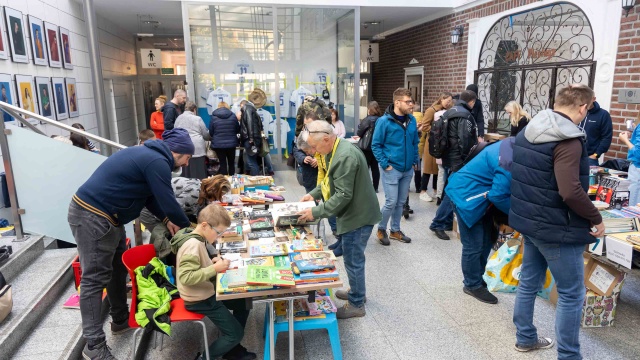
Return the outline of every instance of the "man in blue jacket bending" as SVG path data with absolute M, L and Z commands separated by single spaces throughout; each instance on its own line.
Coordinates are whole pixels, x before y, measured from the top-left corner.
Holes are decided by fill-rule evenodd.
M 389 238 L 406 243 L 412 242 L 400 229 L 400 219 L 402 215 L 403 206 L 407 199 L 411 179 L 418 166 L 419 159 L 418 154 L 418 146 L 419 140 L 416 121 L 412 114 L 414 102 L 411 97 L 411 92 L 404 88 L 399 88 L 393 94 L 393 103 L 386 109 L 385 114 L 376 121 L 371 147 L 374 155 L 379 164 L 385 197 L 385 203 L 381 210 L 382 218 L 378 226 L 377 237 L 380 243 L 386 246 L 390 245 Z M 389 236 L 386 230 L 390 217 L 391 219 L 391 231 Z
M 498 299 L 486 289 L 482 278 L 493 243 L 492 230 L 494 226 L 493 217 L 488 211 L 490 207 L 494 206 L 507 215 L 510 207 L 511 168 L 514 138 L 509 138 L 502 141 L 489 145 L 458 171 L 449 177 L 446 193 L 455 206 L 455 211 L 457 215 L 462 247 L 462 265 L 464 292 L 482 302 L 497 305 Z
M 121 150 L 104 161 L 74 195 L 69 208 L 68 221 L 77 245 L 82 270 L 80 306 L 83 328 L 83 335 L 87 342 L 83 352 L 84 359 L 114 359 L 106 343 L 101 314 L 103 288 L 107 289 L 112 320 L 111 329 L 114 334 L 128 330 L 128 313 L 126 290 L 126 269 L 122 262 L 122 255 L 125 250 L 126 240 L 124 225 L 136 219 L 145 206 L 156 216 L 164 221 L 172 234 L 181 228 L 190 226 L 190 222 L 175 198 L 171 183 L 172 173 L 187 165 L 195 147 L 185 129 L 174 129 L 163 132 L 163 140 L 146 141 L 143 145 Z

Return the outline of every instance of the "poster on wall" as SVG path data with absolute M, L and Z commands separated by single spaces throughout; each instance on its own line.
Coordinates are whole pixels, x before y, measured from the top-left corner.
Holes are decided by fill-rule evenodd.
M 48 52 L 49 64 L 51 67 L 62 68 L 58 33 L 58 27 L 53 24 L 48 22 L 44 22 L 44 26 L 46 35 L 46 40 Z
M 43 66 L 47 66 L 47 55 L 45 50 L 43 24 L 42 20 L 29 14 L 29 26 L 31 37 L 31 42 L 33 58 L 34 64 Z
M 9 52 L 8 49 L 8 45 L 7 40 L 5 34 L 5 29 L 4 20 L 0 21 L 0 59 L 6 60 L 8 57 Z M 0 14 L 0 17 L 1 15 L 4 19 L 4 15 Z
M 13 105 L 17 105 L 16 96 L 14 92 L 14 88 L 12 85 L 12 76 L 9 74 L 0 74 L 0 101 Z M 6 122 L 16 120 L 11 116 L 2 110 L 2 112 L 3 120 Z
M 67 101 L 65 85 L 64 78 L 60 77 L 52 77 L 53 96 L 53 103 L 57 119 L 57 120 L 61 120 L 66 119 L 69 117 L 67 106 Z
M 16 82 L 17 94 L 21 108 L 32 113 L 39 114 L 39 108 L 34 89 L 33 77 L 29 75 L 15 75 Z M 30 119 L 26 115 L 24 119 L 28 119 L 33 124 L 37 124 L 40 122 L 36 119 Z
M 65 78 L 68 101 L 68 107 L 69 117 L 78 117 L 79 115 L 78 107 L 77 94 L 76 82 L 75 78 Z
M 71 54 L 70 39 L 69 30 L 68 30 L 60 26 L 59 30 L 62 48 L 62 61 L 64 69 L 73 69 Z
M 48 77 L 35 77 L 36 90 L 38 98 L 38 101 L 42 116 L 55 120 L 54 112 L 52 102 L 52 90 L 50 80 Z
M 5 7 L 5 16 L 11 50 L 11 54 L 13 62 L 28 63 L 27 47 L 25 37 L 25 28 L 22 15 L 22 12 L 15 10 L 11 8 Z

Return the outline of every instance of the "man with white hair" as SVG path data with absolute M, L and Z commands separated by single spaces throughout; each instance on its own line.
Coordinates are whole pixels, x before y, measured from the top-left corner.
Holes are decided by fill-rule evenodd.
M 165 130 L 173 130 L 175 122 L 177 118 L 183 111 L 183 107 L 185 104 L 187 99 L 187 95 L 185 91 L 181 89 L 177 89 L 174 93 L 173 99 L 165 104 L 162 108 L 164 124 Z
M 367 163 L 362 151 L 348 142 L 342 141 L 334 134 L 332 126 L 324 120 L 316 120 L 304 126 L 298 138 L 299 143 L 306 142 L 312 151 L 322 155 L 320 161 L 326 163 L 327 174 L 316 188 L 303 197 L 301 201 L 325 200 L 314 208 L 304 210 L 300 219 L 304 221 L 319 218 L 337 217 L 337 234 L 342 240 L 344 262 L 348 277 L 350 289 L 336 291 L 336 297 L 349 302 L 339 309 L 336 314 L 339 319 L 366 316 L 364 304 L 366 300 L 365 277 L 365 249 L 374 225 L 380 221 L 381 216 L 379 211 L 370 211 L 380 207 L 369 175 Z

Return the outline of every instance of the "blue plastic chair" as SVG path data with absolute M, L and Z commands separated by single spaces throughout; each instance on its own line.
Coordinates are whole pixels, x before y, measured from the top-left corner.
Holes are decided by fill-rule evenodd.
M 334 360 L 342 360 L 342 354 L 337 319 L 335 313 L 330 313 L 323 319 L 311 319 L 298 321 L 294 321 L 294 331 L 324 329 L 328 331 L 330 341 Z M 270 360 L 270 356 L 269 341 L 270 341 L 268 328 L 269 320 L 269 310 L 268 306 L 265 312 L 265 318 L 263 330 L 263 336 L 265 339 L 264 356 L 264 360 Z M 274 336 L 277 341 L 278 332 L 288 332 L 288 322 L 274 323 Z

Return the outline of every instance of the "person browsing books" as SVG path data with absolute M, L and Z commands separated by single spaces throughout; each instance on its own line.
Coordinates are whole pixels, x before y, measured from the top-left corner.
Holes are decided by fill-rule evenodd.
M 317 187 L 303 197 L 300 201 L 326 200 L 319 205 L 299 212 L 301 221 L 311 221 L 317 218 L 337 217 L 337 233 L 340 237 L 350 290 L 336 290 L 336 298 L 349 301 L 338 310 L 336 316 L 340 319 L 365 316 L 366 289 L 365 284 L 365 258 L 364 251 L 375 224 L 381 220 L 380 212 L 370 210 L 380 207 L 369 176 L 366 159 L 360 149 L 346 141 L 341 141 L 333 132 L 332 126 L 325 121 L 317 120 L 305 125 L 298 138 L 298 142 L 305 141 L 313 151 L 322 155 L 327 167 L 327 173 Z
M 244 335 L 244 329 L 248 317 L 249 311 L 239 307 L 234 310 L 233 316 L 223 302 L 217 301 L 215 288 L 216 274 L 229 269 L 230 261 L 217 257 L 210 259 L 204 243 L 214 244 L 219 236 L 230 226 L 231 221 L 226 210 L 217 204 L 210 204 L 199 212 L 197 227 L 180 230 L 171 240 L 172 252 L 176 254 L 177 263 L 176 268 L 176 277 L 178 290 L 187 310 L 207 316 L 216 326 L 221 334 L 209 347 L 209 356 L 213 359 L 220 356 L 224 359 L 232 360 L 249 360 L 257 358 L 255 354 L 247 351 L 240 343 Z M 244 299 L 237 303 L 244 305 Z

